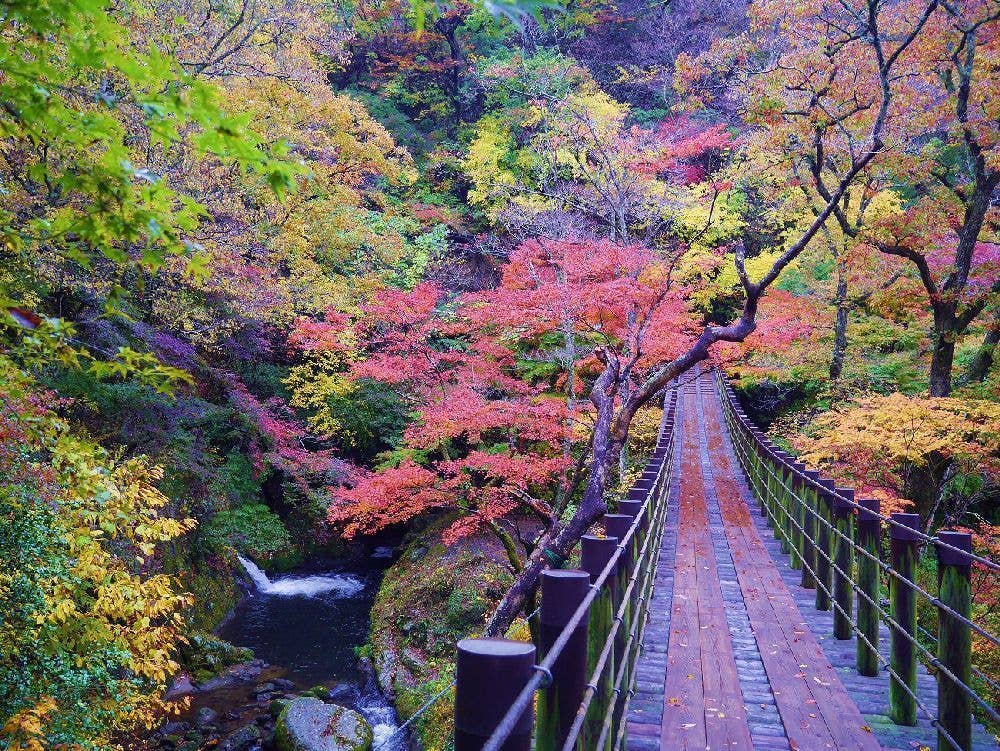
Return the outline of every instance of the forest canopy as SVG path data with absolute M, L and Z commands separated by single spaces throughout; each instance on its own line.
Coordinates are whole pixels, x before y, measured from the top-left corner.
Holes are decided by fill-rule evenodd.
M 636 475 L 664 387 L 696 366 L 717 365 L 733 380 L 750 415 L 778 442 L 893 508 L 919 513 L 923 529 L 973 528 L 980 551 L 997 550 L 1000 500 L 1000 212 L 1000 10 L 989 0 L 621 2 L 442 2 L 419 0 L 0 0 L 0 671 L 0 749 L 129 748 L 182 706 L 164 693 L 185 664 L 184 646 L 216 627 L 236 599 L 237 555 L 281 569 L 372 536 L 437 530 L 442 545 L 460 551 L 489 540 L 511 585 L 488 603 L 473 631 L 503 635 L 534 599 L 541 570 L 566 560 Z M 994 592 L 982 611 L 997 625 Z

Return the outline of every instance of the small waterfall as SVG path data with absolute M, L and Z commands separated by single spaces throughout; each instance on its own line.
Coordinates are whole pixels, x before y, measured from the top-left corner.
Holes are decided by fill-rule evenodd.
M 289 597 L 294 596 L 312 596 L 331 592 L 341 597 L 351 597 L 360 593 L 364 588 L 364 584 L 359 578 L 349 575 L 332 574 L 328 575 L 288 576 L 271 581 L 263 571 L 251 561 L 240 555 L 236 555 L 239 561 L 253 582 L 256 589 L 263 594 Z
M 271 583 L 267 576 L 256 564 L 240 555 L 236 555 L 239 561 L 251 579 L 257 591 L 266 592 L 270 589 Z
M 369 723 L 373 731 L 373 751 L 403 751 L 408 746 L 406 733 L 400 730 L 395 709 L 385 698 L 378 686 L 373 675 L 369 674 L 362 689 L 356 708 Z

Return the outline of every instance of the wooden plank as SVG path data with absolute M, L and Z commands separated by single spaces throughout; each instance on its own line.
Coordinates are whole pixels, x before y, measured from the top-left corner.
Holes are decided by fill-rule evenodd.
M 697 559 L 692 525 L 696 514 L 693 508 L 696 490 L 690 472 L 690 406 L 686 399 L 682 427 L 682 458 L 680 478 L 679 512 L 675 569 L 673 606 L 664 689 L 664 707 L 662 723 L 661 748 L 705 749 L 707 742 L 705 723 L 700 642 L 700 630 L 697 579 Z
M 685 419 L 682 426 L 684 440 L 680 476 L 680 512 L 674 586 L 674 605 L 664 695 L 664 709 L 661 749 L 727 749 L 735 751 L 752 747 L 725 611 L 725 607 L 709 530 L 704 481 L 700 468 L 695 427 L 698 418 L 692 404 L 689 391 L 685 390 Z
M 861 751 L 876 751 L 880 747 L 804 620 L 758 533 L 740 493 L 737 471 L 722 448 L 720 408 L 714 391 L 704 418 L 709 431 L 709 447 L 713 455 L 718 496 L 737 574 L 775 699 L 792 748 L 849 748 Z

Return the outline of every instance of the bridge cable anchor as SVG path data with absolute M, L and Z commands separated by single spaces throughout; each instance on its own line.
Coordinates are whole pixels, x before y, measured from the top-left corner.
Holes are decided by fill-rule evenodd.
M 551 686 L 553 682 L 553 677 L 551 671 L 546 667 L 539 665 L 535 665 L 531 668 L 535 671 L 542 673 L 543 678 L 539 688 L 547 688 Z

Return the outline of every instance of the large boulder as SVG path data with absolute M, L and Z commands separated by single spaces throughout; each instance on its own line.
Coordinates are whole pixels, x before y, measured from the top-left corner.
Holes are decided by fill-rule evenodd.
M 316 698 L 306 697 L 295 700 L 282 710 L 275 727 L 275 743 L 278 751 L 369 751 L 373 741 L 373 730 L 359 713 L 338 705 L 328 704 Z

